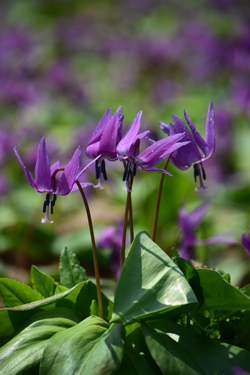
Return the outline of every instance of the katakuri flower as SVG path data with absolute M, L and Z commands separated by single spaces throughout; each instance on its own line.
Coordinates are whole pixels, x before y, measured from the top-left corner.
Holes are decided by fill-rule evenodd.
M 114 114 L 110 118 L 111 109 L 107 110 L 96 128 L 91 138 L 86 147 L 85 152 L 88 157 L 94 159 L 100 157 L 96 162 L 96 177 L 99 181 L 98 184 L 93 187 L 98 187 L 102 188 L 102 175 L 105 181 L 107 180 L 107 176 L 105 164 L 105 159 L 112 161 L 117 160 L 116 147 L 121 138 L 122 130 L 122 124 L 124 116 L 122 113 L 122 107 L 120 106 Z
M 126 163 L 125 169 L 123 175 L 123 181 L 127 181 L 124 187 L 124 191 L 131 191 L 129 188 L 129 183 L 132 183 L 133 178 L 136 174 L 136 170 L 137 168 L 149 171 L 159 171 L 171 176 L 171 174 L 163 169 L 153 167 L 169 155 L 181 147 L 189 143 L 190 142 L 178 142 L 184 137 L 184 133 L 180 134 L 176 134 L 167 138 L 155 142 L 140 154 L 139 152 L 140 140 L 147 135 L 150 131 L 145 131 L 139 135 L 140 123 L 142 112 L 139 112 L 136 116 L 126 133 L 118 144 L 116 148 L 118 159 Z
M 179 226 L 183 234 L 180 247 L 179 249 L 180 255 L 183 258 L 190 260 L 194 258 L 195 246 L 206 246 L 220 243 L 227 244 L 234 244 L 237 242 L 232 238 L 232 234 L 230 231 L 218 234 L 214 236 L 210 237 L 206 239 L 197 239 L 195 232 L 207 212 L 209 205 L 208 203 L 203 203 L 195 209 L 188 213 L 183 207 L 179 209 L 178 214 L 178 220 Z
M 245 231 L 243 232 L 242 237 L 242 244 L 248 256 L 250 257 L 250 222 L 249 224 L 249 235 L 247 236 Z
M 46 149 L 45 138 L 43 137 L 40 142 L 38 147 L 36 164 L 35 169 L 35 180 L 31 175 L 26 166 L 16 147 L 14 149 L 16 155 L 23 169 L 27 179 L 32 188 L 40 193 L 47 192 L 45 200 L 43 204 L 43 211 L 45 214 L 45 218 L 41 219 L 42 223 L 48 222 L 53 223 L 49 218 L 49 207 L 50 209 L 50 213 L 53 214 L 53 209 L 55 205 L 57 195 L 66 195 L 78 189 L 77 185 L 75 183 L 91 164 L 95 162 L 97 159 L 94 160 L 81 170 L 80 169 L 80 159 L 81 151 L 79 146 L 76 151 L 75 151 L 71 160 L 66 166 L 65 168 L 60 168 L 60 163 L 58 161 L 50 167 L 50 161 Z M 81 184 L 82 187 L 90 186 L 94 184 L 86 182 Z M 61 172 L 61 177 L 56 178 L 57 172 Z
M 213 153 L 215 149 L 215 132 L 214 109 L 212 102 L 210 102 L 207 115 L 206 124 L 206 142 L 197 131 L 196 128 L 188 116 L 186 110 L 184 110 L 184 116 L 189 127 L 181 120 L 177 116 L 173 114 L 173 124 L 166 124 L 162 122 L 159 122 L 161 128 L 166 134 L 171 135 L 179 133 L 183 133 L 185 134 L 182 141 L 189 141 L 189 144 L 179 149 L 173 153 L 170 160 L 179 170 L 188 170 L 192 164 L 194 168 L 195 183 L 198 176 L 199 177 L 200 187 L 195 190 L 205 189 L 203 182 L 206 178 L 205 170 L 204 170 L 202 162 L 209 158 Z

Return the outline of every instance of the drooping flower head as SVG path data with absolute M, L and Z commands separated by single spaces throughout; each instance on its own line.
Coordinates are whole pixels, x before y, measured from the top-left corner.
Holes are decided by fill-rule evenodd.
M 243 232 L 242 237 L 242 244 L 245 250 L 249 257 L 250 257 L 250 222 L 249 225 L 249 235 L 247 236 L 245 231 Z
M 95 159 L 80 171 L 80 159 L 81 151 L 79 146 L 76 151 L 75 151 L 72 158 L 65 168 L 60 168 L 59 160 L 50 167 L 50 161 L 46 149 L 45 138 L 43 137 L 40 142 L 38 147 L 36 164 L 35 169 L 35 180 L 28 170 L 16 147 L 14 149 L 16 155 L 23 169 L 27 179 L 32 188 L 40 193 L 47 192 L 43 207 L 43 212 L 46 213 L 45 217 L 42 221 L 42 223 L 48 222 L 53 223 L 49 218 L 49 207 L 50 209 L 50 213 L 53 214 L 53 208 L 55 204 L 57 195 L 66 195 L 73 191 L 79 189 L 75 183 L 91 164 L 95 162 Z M 82 187 L 88 186 L 94 184 L 86 182 L 88 183 L 81 183 Z M 59 178 L 56 176 L 59 171 L 63 171 Z
M 179 247 L 180 256 L 185 259 L 190 260 L 194 257 L 195 246 L 204 246 L 216 244 L 220 243 L 227 244 L 232 244 L 236 243 L 235 239 L 231 238 L 232 234 L 230 231 L 218 234 L 209 238 L 201 240 L 196 238 L 196 233 L 195 233 L 203 218 L 207 212 L 209 205 L 208 203 L 204 203 L 188 213 L 182 206 L 178 212 L 178 223 L 183 235 L 182 238 L 180 248 Z
M 115 113 L 110 117 L 111 109 L 107 110 L 100 121 L 87 145 L 85 150 L 86 154 L 89 158 L 96 159 L 99 155 L 99 159 L 96 162 L 96 178 L 100 180 L 96 186 L 102 188 L 102 175 L 105 181 L 107 178 L 105 163 L 105 159 L 112 161 L 117 160 L 116 147 L 121 138 L 122 124 L 124 116 L 122 113 L 122 107 L 120 106 Z
M 164 132 L 170 136 L 179 133 L 184 133 L 183 141 L 189 141 L 189 144 L 175 151 L 171 157 L 170 161 L 180 170 L 188 170 L 192 164 L 194 168 L 194 174 L 195 182 L 198 176 L 200 183 L 200 187 L 195 190 L 205 189 L 203 182 L 206 178 L 205 170 L 204 170 L 202 162 L 209 158 L 213 153 L 215 149 L 215 132 L 214 109 L 212 102 L 210 102 L 207 115 L 206 126 L 206 142 L 201 136 L 196 129 L 196 128 L 188 116 L 186 110 L 184 110 L 184 115 L 188 126 L 174 114 L 173 117 L 173 125 L 171 122 L 169 125 L 159 121 L 160 126 Z
M 123 181 L 126 181 L 126 185 L 124 186 L 124 190 L 130 191 L 129 186 L 130 182 L 132 185 L 133 176 L 135 176 L 137 168 L 149 171 L 159 171 L 172 176 L 169 172 L 159 168 L 153 167 L 173 152 L 183 146 L 190 142 L 179 142 L 184 136 L 184 134 L 177 134 L 153 143 L 147 149 L 140 153 L 139 149 L 140 145 L 140 140 L 147 135 L 150 131 L 145 131 L 139 135 L 140 123 L 142 112 L 139 112 L 136 116 L 126 133 L 118 144 L 116 148 L 118 159 L 126 163 L 126 165 L 123 176 Z

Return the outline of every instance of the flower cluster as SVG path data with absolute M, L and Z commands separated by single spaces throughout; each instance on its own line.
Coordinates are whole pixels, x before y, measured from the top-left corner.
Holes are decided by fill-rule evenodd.
M 200 167 L 203 172 L 203 177 L 205 180 L 205 173 L 201 162 L 211 156 L 214 150 L 214 111 L 212 103 L 210 103 L 207 120 L 206 133 L 206 143 L 197 132 L 195 127 L 185 113 L 186 120 L 191 130 L 191 133 L 176 115 L 174 118 L 174 124 L 167 125 L 160 123 L 162 128 L 169 136 L 155 142 L 145 149 L 144 151 L 140 152 L 140 142 L 149 132 L 149 130 L 139 133 L 140 129 L 142 112 L 141 111 L 136 115 L 129 128 L 123 136 L 122 128 L 124 116 L 121 105 L 113 115 L 111 115 L 111 109 L 107 110 L 100 121 L 86 147 L 86 155 L 93 160 L 84 168 L 80 170 L 80 159 L 81 151 L 79 146 L 70 161 L 65 168 L 61 168 L 59 161 L 51 166 L 47 153 L 44 136 L 41 140 L 38 147 L 35 171 L 35 180 L 28 170 L 16 147 L 14 149 L 17 157 L 22 166 L 26 176 L 32 188 L 40 193 L 47 192 L 46 198 L 43 205 L 43 211 L 46 215 L 42 222 L 51 222 L 49 218 L 49 208 L 52 215 L 57 195 L 66 195 L 78 189 L 77 182 L 79 178 L 89 167 L 93 163 L 95 163 L 96 177 L 99 183 L 95 186 L 90 182 L 81 183 L 81 187 L 92 186 L 102 188 L 102 179 L 107 180 L 107 176 L 105 160 L 114 161 L 119 160 L 124 164 L 123 179 L 125 183 L 124 190 L 131 192 L 132 183 L 138 169 L 149 171 L 158 171 L 171 176 L 165 169 L 155 167 L 158 163 L 166 158 L 171 156 L 171 160 L 179 169 L 187 169 L 193 164 L 195 168 L 195 177 L 200 176 L 201 186 L 203 189 Z M 198 145 L 204 154 L 201 155 L 198 149 Z

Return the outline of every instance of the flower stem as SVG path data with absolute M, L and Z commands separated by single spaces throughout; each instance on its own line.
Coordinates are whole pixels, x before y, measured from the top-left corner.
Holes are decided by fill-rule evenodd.
M 103 311 L 102 300 L 100 282 L 99 272 L 97 254 L 96 246 L 93 228 L 92 220 L 88 203 L 84 192 L 83 189 L 80 184 L 78 180 L 76 183 L 78 187 L 85 205 L 86 212 L 88 220 L 89 227 L 92 245 L 94 262 L 95 276 L 96 280 L 97 294 L 99 313 L 99 317 L 103 318 Z
M 130 232 L 130 237 L 131 245 L 134 239 L 134 235 L 133 220 L 133 216 L 132 203 L 132 199 L 131 192 L 128 192 L 129 206 L 129 216 Z M 132 189 L 132 184 L 131 187 Z
M 162 192 L 163 184 L 165 175 L 163 172 L 161 175 L 158 191 L 154 217 L 152 233 L 152 240 L 155 241 L 156 237 L 157 228 L 159 212 L 161 196 Z M 170 159 L 172 154 L 171 154 L 166 158 L 163 169 L 166 170 Z

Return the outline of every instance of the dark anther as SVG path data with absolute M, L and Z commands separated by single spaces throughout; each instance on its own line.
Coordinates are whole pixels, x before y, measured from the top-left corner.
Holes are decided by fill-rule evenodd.
M 43 213 L 47 212 L 46 211 L 46 208 L 47 204 L 46 203 L 46 199 L 43 204 Z
M 131 180 L 132 173 L 130 167 L 127 174 L 126 182 L 127 181 Z
M 127 176 L 128 170 L 128 164 L 127 162 L 123 175 L 123 181 L 125 181 Z
M 51 201 L 51 205 L 52 207 L 56 205 L 55 204 L 57 197 L 55 193 L 53 196 L 53 200 Z
M 133 175 L 131 170 L 130 175 L 130 182 L 132 186 L 133 180 Z
M 200 164 L 202 171 L 203 180 L 206 180 L 206 174 L 202 164 L 201 162 Z
M 199 168 L 197 164 L 195 164 L 193 165 L 194 169 L 194 179 L 196 183 L 196 176 L 197 178 L 200 174 Z
M 136 176 L 137 169 L 136 164 L 134 164 L 133 171 L 133 176 Z
M 50 193 L 47 193 L 46 198 L 46 205 L 49 205 L 50 201 Z
M 99 164 L 99 162 L 97 159 L 95 163 L 96 175 L 96 179 L 99 179 L 100 175 L 100 168 L 98 164 Z
M 105 166 L 105 160 L 102 160 L 101 165 L 101 172 L 103 175 L 105 182 L 107 180 L 107 176 Z
M 52 215 L 53 213 L 53 206 L 55 205 L 51 204 L 50 211 Z

